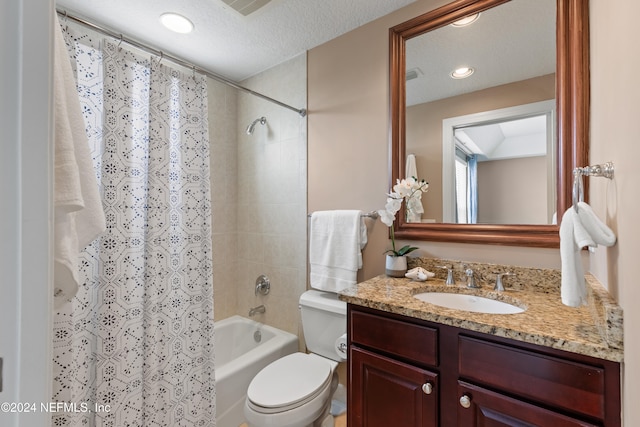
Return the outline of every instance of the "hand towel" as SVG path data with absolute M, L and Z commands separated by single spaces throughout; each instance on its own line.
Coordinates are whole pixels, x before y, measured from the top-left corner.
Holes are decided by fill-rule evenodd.
M 86 134 L 85 126 L 70 60 L 57 16 L 55 15 L 54 35 L 54 216 L 54 306 L 59 307 L 74 296 L 78 288 L 78 257 L 80 252 L 100 234 L 106 230 L 105 218 Z
M 417 179 L 418 175 L 416 163 L 416 158 L 414 154 L 409 154 L 406 159 L 405 172 L 405 177 L 408 178 L 413 177 Z
M 595 247 L 599 244 L 610 247 L 616 243 L 616 237 L 612 230 L 604 224 L 600 220 L 590 206 L 583 202 L 578 202 L 578 213 L 572 206 L 564 213 L 560 226 L 561 283 L 561 297 L 564 305 L 576 307 L 586 303 L 586 286 L 580 252 L 584 246 Z
M 407 202 L 407 222 L 421 222 L 422 215 L 421 214 L 425 212 L 421 201 L 422 193 L 420 190 L 414 194 Z M 409 154 L 406 159 L 405 172 L 405 176 L 408 178 L 412 177 L 418 180 L 418 173 L 416 163 L 416 158 L 414 154 Z
M 331 292 L 338 292 L 357 283 L 357 270 L 362 267 L 362 256 L 361 251 L 367 243 L 367 230 L 361 211 L 355 210 L 336 210 L 334 211 L 317 211 L 311 217 L 309 246 L 310 278 L 310 284 L 312 288 Z

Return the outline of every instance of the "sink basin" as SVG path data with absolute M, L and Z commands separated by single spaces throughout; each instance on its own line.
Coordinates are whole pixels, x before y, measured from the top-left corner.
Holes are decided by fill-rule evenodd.
M 422 301 L 447 308 L 489 314 L 514 314 L 524 312 L 525 310 L 514 305 L 500 301 L 473 295 L 441 292 L 427 292 L 414 295 L 414 297 Z

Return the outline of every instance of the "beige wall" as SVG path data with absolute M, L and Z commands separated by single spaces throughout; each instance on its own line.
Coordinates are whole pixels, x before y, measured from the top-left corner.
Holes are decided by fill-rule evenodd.
M 615 165 L 615 177 L 613 181 L 599 178 L 591 179 L 590 197 L 593 208 L 617 234 L 618 242 L 614 248 L 601 248 L 591 258 L 591 270 L 602 282 L 607 284 L 610 291 L 618 300 L 624 311 L 625 321 L 624 418 L 626 426 L 640 426 L 640 409 L 633 403 L 640 395 L 640 335 L 635 328 L 640 328 L 640 312 L 635 304 L 640 300 L 640 289 L 637 272 L 640 204 L 639 194 L 640 176 L 637 165 L 640 158 L 640 145 L 637 140 L 637 123 L 640 116 L 640 106 L 637 101 L 640 94 L 637 84 L 636 70 L 640 67 L 637 42 L 640 38 L 640 28 L 634 20 L 640 13 L 640 3 L 635 0 L 621 0 L 610 2 L 592 0 L 590 9 L 591 23 L 591 87 L 592 93 L 591 146 L 590 163 L 613 161 Z
M 237 277 L 236 272 L 238 268 L 237 207 L 238 198 L 237 167 L 237 90 L 214 80 L 208 78 L 208 113 L 210 145 L 212 219 L 212 236 L 214 295 L 214 320 L 221 320 L 237 313 Z
M 547 203 L 547 158 L 543 156 L 496 160 L 478 163 L 477 173 L 478 179 L 478 223 L 499 224 L 511 224 L 515 223 L 534 224 L 548 224 L 551 219 L 548 215 Z
M 447 2 L 436 0 L 419 0 L 409 6 L 310 51 L 308 55 L 308 144 L 309 148 L 308 193 L 308 210 L 348 208 L 369 210 L 382 208 L 388 185 L 389 148 L 388 143 L 388 28 Z M 640 66 L 640 55 L 636 55 L 640 29 L 633 20 L 640 14 L 640 4 L 633 0 L 620 0 L 613 2 L 594 0 L 591 4 L 592 70 L 592 109 L 591 162 L 613 160 L 616 164 L 616 179 L 612 182 L 592 178 L 591 198 L 594 208 L 619 235 L 618 245 L 611 249 L 601 249 L 591 259 L 591 270 L 606 284 L 625 310 L 624 423 L 628 426 L 640 425 L 640 411 L 633 406 L 634 399 L 640 396 L 640 338 L 633 327 L 640 327 L 640 314 L 632 305 L 640 296 L 634 266 L 639 225 L 635 220 L 639 211 L 637 162 L 640 146 L 634 139 L 637 119 L 640 115 L 634 73 Z M 560 268 L 559 250 L 530 248 L 419 242 L 411 242 L 420 247 L 421 255 L 482 262 L 495 262 L 526 266 Z M 365 279 L 384 272 L 382 252 L 388 247 L 387 228 L 378 221 L 370 226 L 369 241 L 364 253 L 364 266 L 359 278 Z
M 238 313 L 246 318 L 250 308 L 263 304 L 267 313 L 256 315 L 255 319 L 295 334 L 299 333 L 298 297 L 306 288 L 306 120 L 292 111 L 210 80 L 209 101 L 209 118 L 211 142 L 214 281 L 214 308 L 217 321 Z M 244 86 L 299 108 L 306 107 L 306 55 L 302 55 L 244 81 Z M 254 294 L 256 278 L 262 273 L 271 279 L 271 292 L 266 296 Z M 266 126 L 258 125 L 251 137 L 244 132 L 248 124 L 264 115 L 267 119 Z
M 406 117 L 406 127 L 407 153 L 412 153 L 416 155 L 416 163 L 421 179 L 426 179 L 430 185 L 429 191 L 422 196 L 425 211 L 423 217 L 442 222 L 443 215 L 442 206 L 442 142 L 442 120 L 449 118 L 547 100 L 555 99 L 555 74 L 551 74 L 482 90 L 471 93 L 417 105 L 407 108 Z M 546 223 L 544 218 L 536 224 Z M 539 200 L 546 200 L 546 195 Z

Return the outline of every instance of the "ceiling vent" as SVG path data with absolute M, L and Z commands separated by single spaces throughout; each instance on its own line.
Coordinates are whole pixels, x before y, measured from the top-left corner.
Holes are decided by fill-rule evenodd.
M 412 80 L 417 78 L 424 74 L 420 68 L 417 67 L 406 71 L 406 81 Z
M 271 2 L 271 0 L 223 0 L 221 1 L 230 7 L 230 8 L 243 15 L 243 16 L 247 16 L 255 12 L 264 6 Z

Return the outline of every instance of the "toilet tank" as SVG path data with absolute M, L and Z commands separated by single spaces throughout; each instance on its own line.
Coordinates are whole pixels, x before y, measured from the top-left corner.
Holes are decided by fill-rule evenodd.
M 307 348 L 311 352 L 339 362 L 344 360 L 337 353 L 335 348 L 336 342 L 342 335 L 346 333 L 346 302 L 338 300 L 338 294 L 313 290 L 309 290 L 302 294 L 299 301 L 304 335 Z

